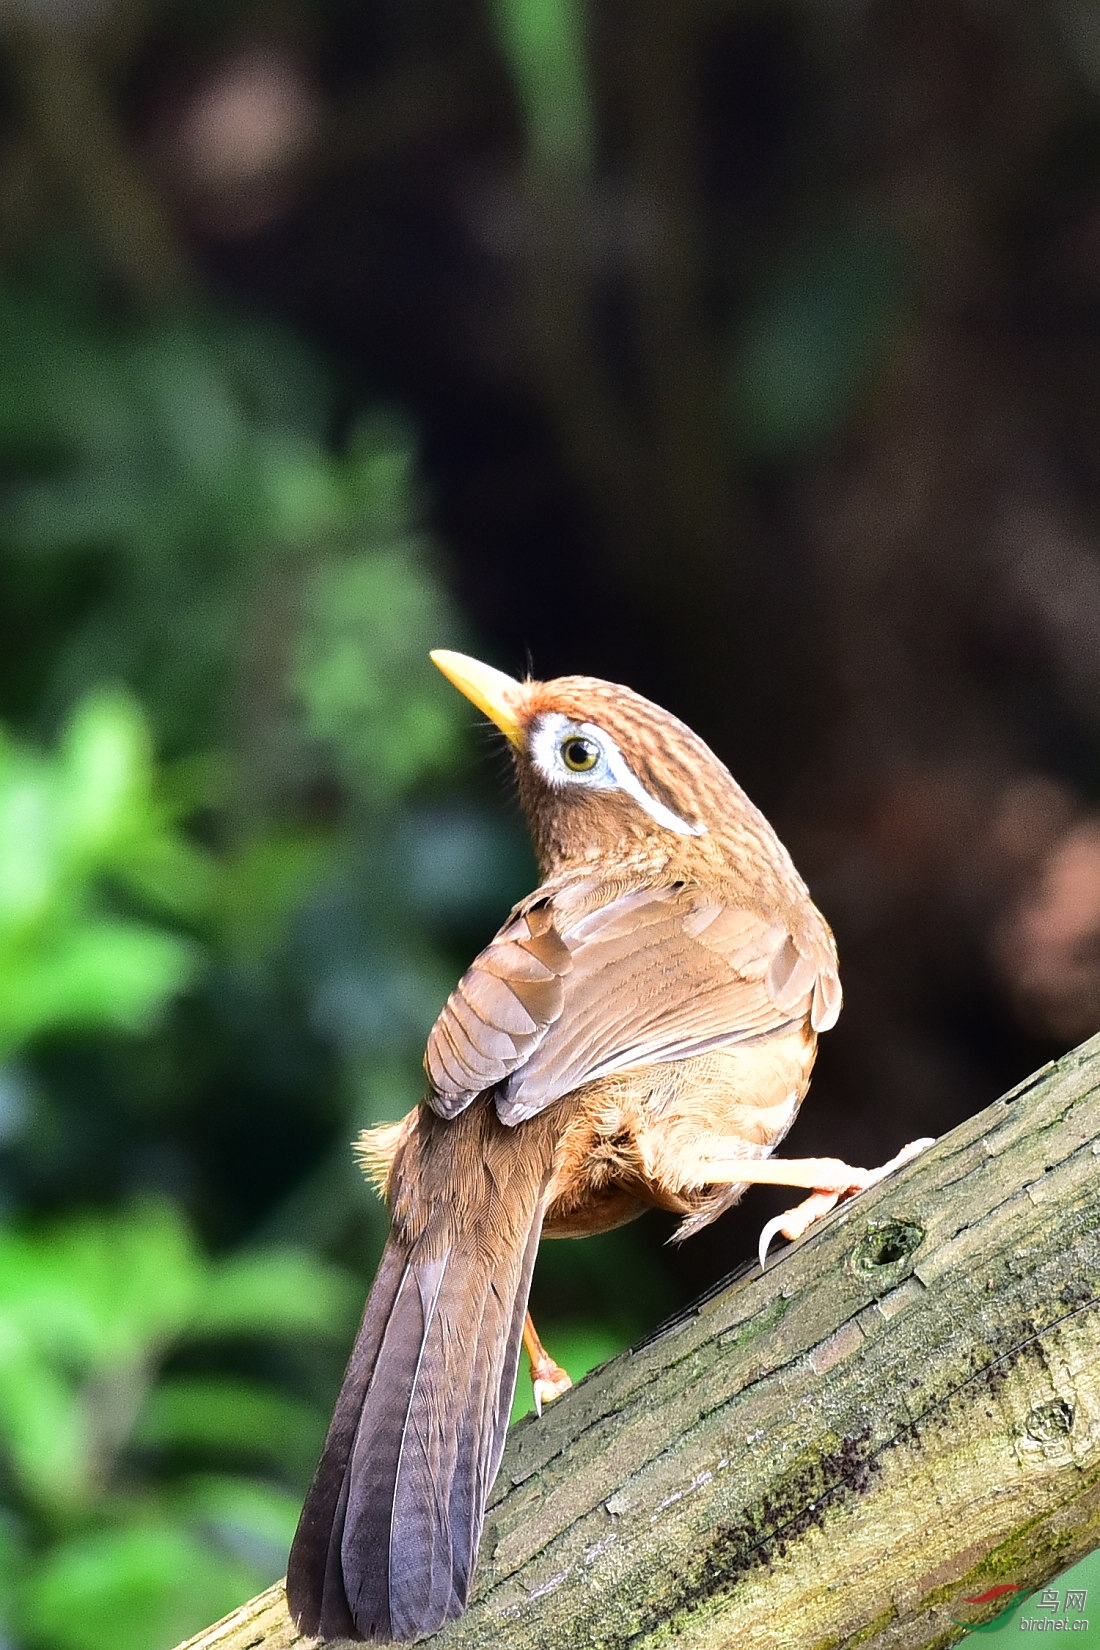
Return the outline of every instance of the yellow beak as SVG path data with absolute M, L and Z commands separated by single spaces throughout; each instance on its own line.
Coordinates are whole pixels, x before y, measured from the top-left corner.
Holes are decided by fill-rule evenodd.
M 514 746 L 522 749 L 525 743 L 524 731 L 517 714 L 518 702 L 523 691 L 522 683 L 493 668 L 457 651 L 438 649 L 430 652 L 431 660 L 459 690 L 466 697 L 495 723 Z

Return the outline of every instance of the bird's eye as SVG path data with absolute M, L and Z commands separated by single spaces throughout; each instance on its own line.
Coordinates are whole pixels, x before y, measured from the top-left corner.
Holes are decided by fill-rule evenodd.
M 588 772 L 597 766 L 601 752 L 593 740 L 577 735 L 572 735 L 563 740 L 560 747 L 560 753 L 567 770 L 576 773 Z

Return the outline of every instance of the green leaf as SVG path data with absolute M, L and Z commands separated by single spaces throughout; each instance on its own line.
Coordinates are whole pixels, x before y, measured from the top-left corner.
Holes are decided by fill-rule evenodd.
M 291 543 L 315 537 L 340 519 L 344 509 L 335 466 L 327 455 L 305 443 L 290 443 L 284 438 L 270 440 L 258 449 L 257 457 L 258 471 L 269 516 L 272 535 L 277 540 Z
M 87 1420 L 74 1385 L 8 1324 L 0 1332 L 0 1455 L 30 1503 L 54 1514 L 78 1507 L 87 1492 L 90 1442 Z
M 52 788 L 47 773 L 31 759 L 11 754 L 0 772 L 0 936 L 26 930 L 43 919 L 58 890 L 59 867 L 55 846 L 55 827 Z
M 297 830 L 275 829 L 244 844 L 234 858 L 223 867 L 215 918 L 226 942 L 238 956 L 254 961 L 277 948 L 289 919 L 317 885 L 331 863 L 334 848 L 329 837 Z
M 305 1401 L 268 1386 L 229 1377 L 181 1376 L 162 1380 L 150 1395 L 135 1434 L 135 1442 L 142 1447 L 203 1453 L 227 1463 L 247 1459 L 263 1461 L 292 1472 L 308 1473 L 319 1451 L 327 1418 Z
M 14 1644 L 14 1618 L 13 1603 L 22 1585 L 28 1562 L 24 1533 L 15 1517 L 5 1508 L 0 1505 L 0 1644 Z
M 0 1241 L 0 1298 L 4 1299 L 6 1320 L 36 1348 L 78 1375 L 145 1363 L 174 1341 L 189 1321 L 202 1289 L 204 1267 L 179 1212 L 164 1201 L 150 1201 L 119 1213 L 97 1213 L 68 1218 L 31 1234 L 5 1234 Z
M 120 842 L 148 828 L 152 771 L 152 751 L 146 722 L 137 704 L 122 691 L 101 690 L 86 696 L 71 719 L 60 748 L 59 829 L 66 859 L 95 866 L 113 854 Z
M 235 1255 L 213 1266 L 191 1321 L 191 1333 L 204 1336 L 247 1335 L 294 1337 L 311 1334 L 342 1335 L 361 1303 L 361 1289 L 349 1275 L 322 1263 L 304 1251 L 274 1249 Z
M 203 1288 L 206 1263 L 198 1253 L 188 1227 L 179 1211 L 164 1199 L 150 1199 L 114 1216 L 90 1215 L 64 1223 L 53 1238 L 54 1254 L 82 1297 L 94 1303 L 102 1335 L 96 1359 L 101 1366 L 147 1363 L 176 1341 L 187 1327 Z
M 179 917 L 194 918 L 207 915 L 222 892 L 222 872 L 212 856 L 184 837 L 158 828 L 130 846 L 116 869 L 117 874 L 133 891 L 150 904 Z
M 133 375 L 137 392 L 148 404 L 151 425 L 157 430 L 176 465 L 204 489 L 224 487 L 240 462 L 248 432 L 231 384 L 203 332 L 171 321 L 164 331 L 155 331 L 138 340 L 133 359 Z
M 526 117 L 529 143 L 534 154 L 541 161 L 588 169 L 594 150 L 594 115 L 588 77 L 583 7 L 578 0 L 495 0 L 492 10 L 499 47 L 508 64 Z
M 155 1386 L 157 1367 L 172 1349 L 195 1336 L 253 1335 L 262 1337 L 349 1334 L 361 1291 L 351 1279 L 297 1251 L 268 1251 L 236 1256 L 212 1266 L 200 1257 L 180 1213 L 165 1202 L 148 1202 L 113 1215 L 87 1214 L 26 1234 L 0 1233 L 0 1446 L 25 1500 L 57 1517 L 90 1510 L 119 1454 L 133 1442 L 149 1447 L 262 1457 L 304 1478 L 320 1445 L 325 1418 L 302 1400 L 256 1382 L 222 1376 L 175 1375 Z
M 199 961 L 198 947 L 181 937 L 146 926 L 106 918 L 86 919 L 59 934 L 36 950 L 19 955 L 0 953 L 0 1049 L 10 1050 L 44 1030 L 56 1027 L 109 1028 L 139 1032 L 147 1030 L 170 998 L 182 990 L 194 977 Z
M 265 1579 L 254 1565 L 201 1532 L 156 1518 L 112 1529 L 95 1531 L 56 1545 L 25 1583 L 17 1619 L 30 1640 L 54 1650 L 161 1650 L 204 1627 L 246 1599 Z
M 94 1361 L 100 1346 L 100 1333 L 93 1304 L 75 1282 L 68 1268 L 57 1261 L 49 1233 L 26 1235 L 7 1230 L 0 1233 L 0 1299 L 3 1303 L 3 1315 L 0 1319 L 0 1358 L 8 1355 L 10 1337 L 76 1366 Z
M 301 1495 L 257 1479 L 211 1474 L 191 1477 L 172 1497 L 169 1504 L 192 1522 L 216 1530 L 224 1546 L 251 1558 L 263 1572 L 260 1585 L 282 1572 L 301 1509 Z
M 122 691 L 104 690 L 87 695 L 71 718 L 56 757 L 42 759 L 0 738 L 0 1058 L 43 1032 L 74 1028 L 146 1030 L 165 1003 L 192 979 L 200 959 L 195 944 L 178 934 L 101 913 L 108 878 L 171 910 L 191 915 L 209 904 L 216 881 L 211 858 L 174 831 L 163 802 L 153 797 L 153 756 L 146 722 L 139 706 Z

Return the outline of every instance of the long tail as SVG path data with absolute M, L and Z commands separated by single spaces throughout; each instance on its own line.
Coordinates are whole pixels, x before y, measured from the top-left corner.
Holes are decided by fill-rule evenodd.
M 309 1491 L 290 1556 L 286 1585 L 291 1611 L 303 1634 L 381 1640 L 411 1640 L 434 1631 L 464 1608 L 470 1589 L 488 1491 L 499 1467 L 515 1384 L 523 1323 L 553 1152 L 553 1138 L 540 1119 L 506 1130 L 485 1100 L 447 1123 L 424 1111 L 392 1171 L 393 1228 L 370 1294 L 314 1481 Z

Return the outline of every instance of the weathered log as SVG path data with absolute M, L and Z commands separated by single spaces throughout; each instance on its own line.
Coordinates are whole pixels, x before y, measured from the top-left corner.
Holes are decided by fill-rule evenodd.
M 673 1640 L 684 1650 L 750 1645 L 756 1650 L 838 1650 L 842 1646 L 906 1650 L 950 1644 L 984 1612 L 962 1602 L 1000 1582 L 1039 1587 L 1100 1543 L 1100 1038 L 1026 1080 L 898 1174 L 838 1211 L 805 1241 L 777 1255 L 762 1276 L 755 1265 L 578 1385 L 543 1416 L 514 1428 L 488 1512 L 476 1595 L 467 1614 L 430 1641 L 444 1648 L 641 1650 Z M 297 1642 L 277 1586 L 188 1644 L 188 1650 L 285 1650 Z

